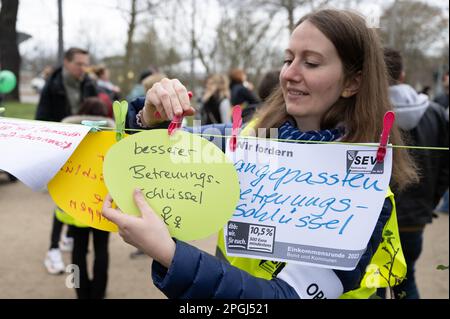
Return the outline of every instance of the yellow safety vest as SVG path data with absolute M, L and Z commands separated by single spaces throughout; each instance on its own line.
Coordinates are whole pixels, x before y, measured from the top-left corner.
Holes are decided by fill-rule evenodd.
M 391 215 L 384 227 L 382 241 L 377 249 L 370 262 L 362 279 L 358 288 L 347 292 L 340 296 L 340 299 L 366 299 L 375 294 L 377 288 L 390 287 L 397 285 L 405 278 L 406 272 L 406 264 L 402 250 L 399 235 L 394 195 L 389 187 L 385 198 L 389 198 L 393 206 Z M 223 229 L 219 233 L 217 246 L 230 264 L 249 273 L 253 276 L 269 280 L 276 277 L 278 273 L 286 263 L 282 262 L 272 261 L 265 260 L 227 256 L 225 247 Z M 244 134 L 249 126 L 241 132 Z
M 88 226 L 79 222 L 74 218 L 70 215 L 65 212 L 58 207 L 56 207 L 55 210 L 55 214 L 57 219 L 63 223 L 74 226 L 79 227 L 85 228 L 90 226 Z

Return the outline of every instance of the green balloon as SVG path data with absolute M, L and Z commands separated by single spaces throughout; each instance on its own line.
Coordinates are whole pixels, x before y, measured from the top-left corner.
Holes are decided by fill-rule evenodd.
M 4 71 L 0 71 L 0 93 L 2 94 L 6 94 L 10 92 L 15 88 L 16 84 L 16 77 L 13 72 L 12 72 L 8 70 L 2 70 Z

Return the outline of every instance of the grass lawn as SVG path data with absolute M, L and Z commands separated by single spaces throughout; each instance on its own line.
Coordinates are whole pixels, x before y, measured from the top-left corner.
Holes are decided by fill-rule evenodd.
M 22 103 L 21 103 L 14 101 L 4 101 L 1 106 L 1 107 L 5 107 L 5 111 L 1 116 L 14 118 L 29 119 L 34 119 L 36 107 L 36 104 Z

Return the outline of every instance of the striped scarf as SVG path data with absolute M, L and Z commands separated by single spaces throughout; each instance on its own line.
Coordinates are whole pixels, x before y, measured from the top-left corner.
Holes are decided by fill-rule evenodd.
M 311 131 L 304 132 L 300 131 L 297 127 L 293 125 L 287 120 L 279 129 L 279 139 L 292 140 L 318 141 L 333 141 L 338 139 L 342 137 L 344 132 L 342 128 L 338 128 L 329 130 Z

